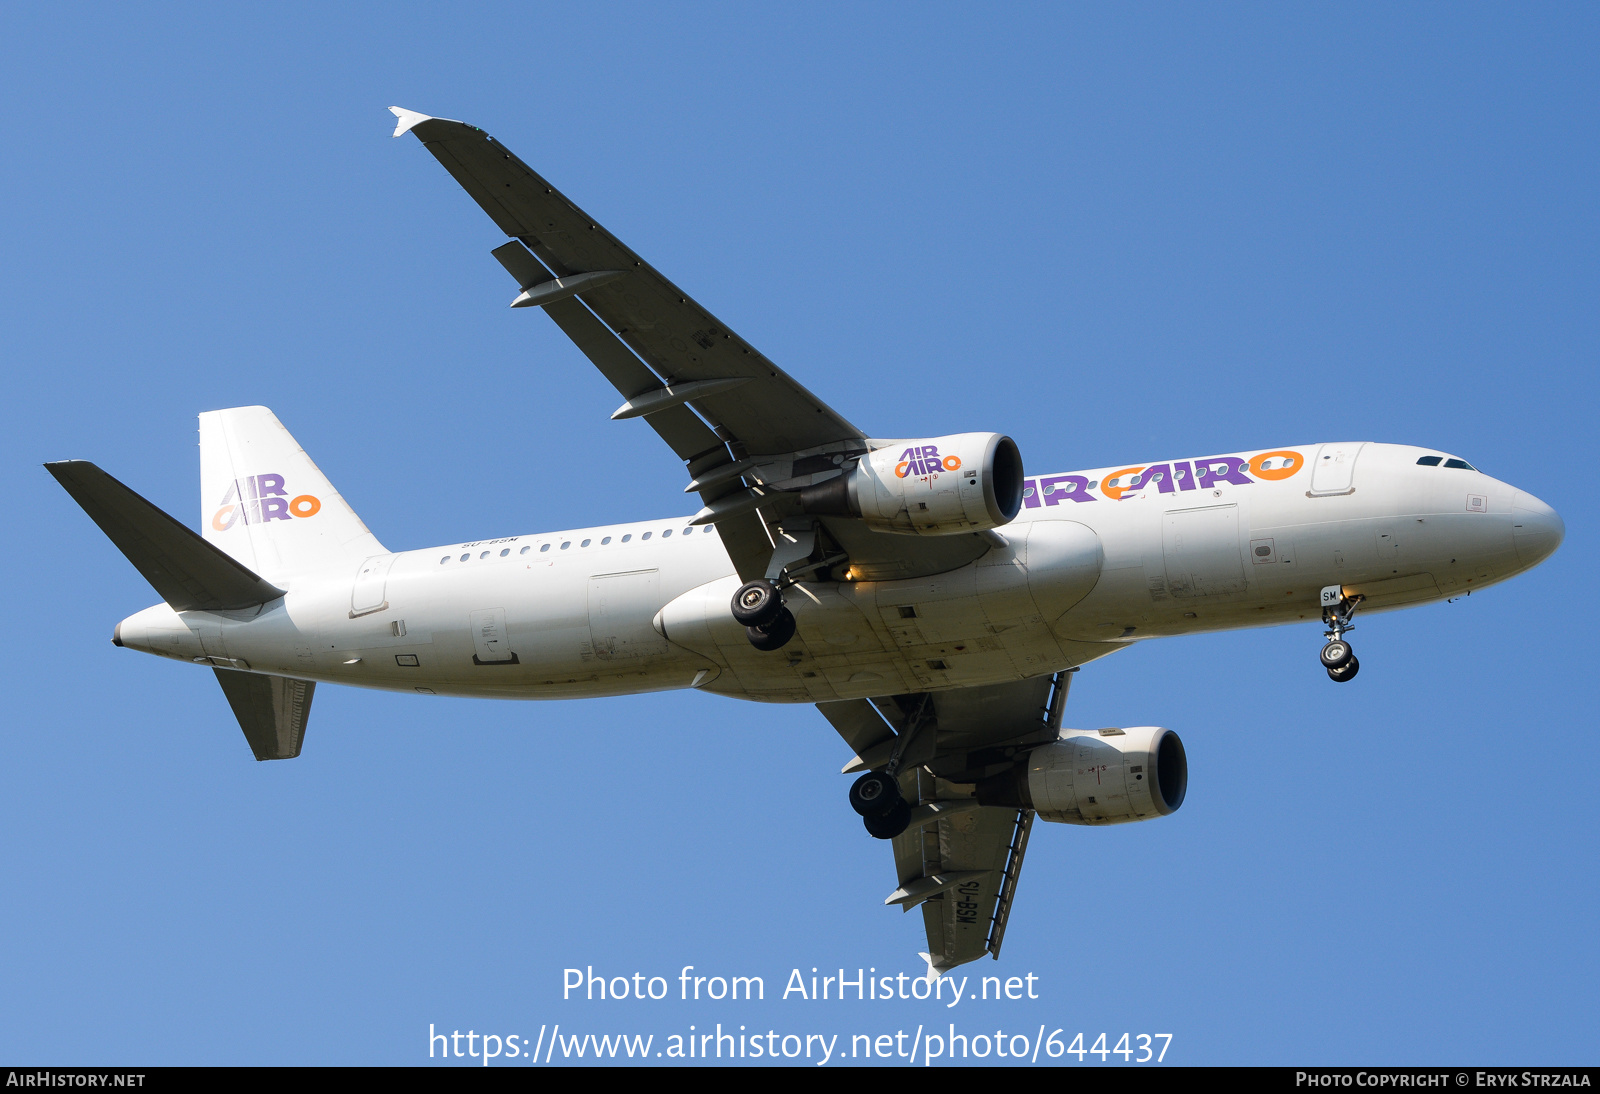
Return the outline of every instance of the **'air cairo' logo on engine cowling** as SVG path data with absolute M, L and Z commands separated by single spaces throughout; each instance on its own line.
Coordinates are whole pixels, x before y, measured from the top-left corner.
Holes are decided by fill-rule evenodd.
M 267 473 L 232 481 L 211 521 L 211 527 L 218 531 L 226 531 L 239 522 L 249 525 L 274 520 L 314 517 L 321 510 L 321 502 L 316 496 L 304 494 L 290 498 L 284 488 L 284 475 Z
M 936 474 L 942 471 L 954 472 L 962 467 L 962 460 L 956 456 L 941 457 L 936 444 L 908 448 L 901 453 L 900 460 L 896 465 L 894 471 L 898 478 Z

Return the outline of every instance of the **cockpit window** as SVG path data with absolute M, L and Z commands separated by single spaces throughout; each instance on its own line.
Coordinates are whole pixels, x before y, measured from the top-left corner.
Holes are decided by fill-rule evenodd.
M 1456 469 L 1477 470 L 1466 462 L 1455 458 L 1445 460 L 1444 467 Z
M 1417 460 L 1417 464 L 1423 466 L 1438 466 L 1443 458 L 1437 455 L 1422 456 Z

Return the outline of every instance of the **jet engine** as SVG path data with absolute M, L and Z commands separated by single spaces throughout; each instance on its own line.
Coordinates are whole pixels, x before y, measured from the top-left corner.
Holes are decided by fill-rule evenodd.
M 1057 740 L 1031 750 L 1015 768 L 978 783 L 975 794 L 981 804 L 1035 809 L 1042 820 L 1074 824 L 1097 825 L 1135 821 L 1175 812 L 1185 799 L 1188 761 L 1178 734 L 1161 727 L 1133 727 L 1125 729 L 1065 730 Z
M 802 509 L 809 514 L 858 517 L 875 530 L 902 534 L 946 535 L 986 530 L 1006 524 L 1016 516 L 1022 501 L 1023 466 L 1017 446 L 1009 437 L 990 433 L 969 433 L 897 442 L 864 455 L 840 476 L 801 490 Z

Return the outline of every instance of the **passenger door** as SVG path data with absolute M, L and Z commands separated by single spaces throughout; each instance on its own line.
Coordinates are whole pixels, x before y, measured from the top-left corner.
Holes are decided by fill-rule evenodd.
M 387 608 L 386 585 L 387 574 L 398 556 L 392 554 L 369 557 L 362 562 L 355 579 L 352 592 L 350 618 L 354 618 Z
M 1353 493 L 1353 475 L 1357 459 L 1364 446 L 1364 442 L 1340 442 L 1322 444 L 1313 462 L 1311 482 L 1308 492 L 1309 496 L 1334 496 Z

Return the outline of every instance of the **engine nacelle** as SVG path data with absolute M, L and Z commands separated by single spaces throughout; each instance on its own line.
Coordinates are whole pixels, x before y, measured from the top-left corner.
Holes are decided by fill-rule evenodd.
M 862 456 L 854 466 L 838 477 L 801 490 L 802 508 L 809 514 L 859 517 L 875 530 L 905 534 L 945 535 L 987 530 L 1006 524 L 1018 514 L 1022 500 L 1023 465 L 1017 446 L 1009 437 L 990 433 L 970 433 L 898 442 Z
M 1185 799 L 1187 780 L 1187 759 L 1178 734 L 1161 727 L 1133 727 L 1125 729 L 1064 730 L 1056 741 L 1034 748 L 1016 768 L 977 784 L 977 798 L 982 804 L 1032 808 L 1046 821 L 1091 825 L 1112 824 L 1146 819 L 1175 812 Z

